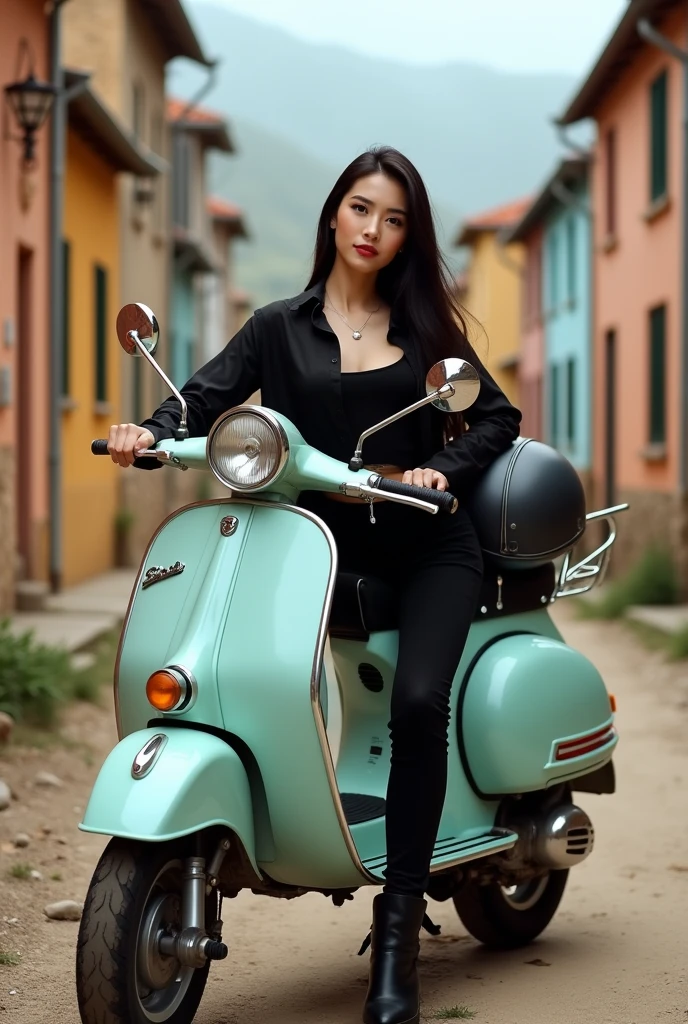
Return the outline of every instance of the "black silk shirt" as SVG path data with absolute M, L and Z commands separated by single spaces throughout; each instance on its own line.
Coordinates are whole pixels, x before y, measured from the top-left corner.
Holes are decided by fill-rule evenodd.
M 217 418 L 232 406 L 241 405 L 259 388 L 263 405 L 288 417 L 310 445 L 345 463 L 353 454 L 351 431 L 342 402 L 339 341 L 323 313 L 324 285 L 319 285 L 292 299 L 280 300 L 258 310 L 220 353 L 196 372 L 181 390 L 188 405 L 188 423 L 190 436 L 206 436 Z M 430 405 L 416 414 L 421 437 L 419 448 L 424 454 L 422 465 L 444 473 L 455 496 L 464 497 L 479 476 L 518 436 L 521 414 L 507 399 L 475 354 L 469 360 L 479 372 L 481 387 L 477 400 L 463 415 L 469 430 L 445 445 L 442 441 L 446 415 Z M 416 376 L 418 400 L 425 396 L 426 369 L 422 352 L 392 315 L 388 341 L 403 350 Z M 179 422 L 180 408 L 177 399 L 169 398 L 142 425 L 152 432 L 157 442 L 172 436 Z M 161 465 L 146 459 L 136 461 L 141 468 L 156 468 Z

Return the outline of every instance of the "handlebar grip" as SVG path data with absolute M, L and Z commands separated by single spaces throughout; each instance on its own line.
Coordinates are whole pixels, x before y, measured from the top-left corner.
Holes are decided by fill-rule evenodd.
M 92 455 L 109 455 L 108 448 L 108 439 L 97 439 L 92 441 L 91 448 Z
M 394 494 L 404 495 L 428 502 L 436 505 L 440 511 L 452 514 L 458 509 L 458 500 L 451 493 L 436 490 L 431 488 L 421 487 L 382 477 L 378 477 L 371 485 L 382 492 L 387 491 Z

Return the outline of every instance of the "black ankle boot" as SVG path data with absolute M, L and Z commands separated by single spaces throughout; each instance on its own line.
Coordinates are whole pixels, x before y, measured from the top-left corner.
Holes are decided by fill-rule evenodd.
M 373 919 L 369 986 L 363 1016 L 364 1024 L 419 1024 L 420 990 L 416 965 L 419 952 L 419 933 L 427 906 L 426 900 L 383 892 L 376 896 L 373 903 Z

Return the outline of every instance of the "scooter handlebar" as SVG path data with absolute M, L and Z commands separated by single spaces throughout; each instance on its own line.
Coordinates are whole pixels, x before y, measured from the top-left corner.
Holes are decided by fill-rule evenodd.
M 97 439 L 92 441 L 91 448 L 92 455 L 108 455 L 108 439 Z
M 458 500 L 449 492 L 404 483 L 380 476 L 370 478 L 369 484 L 382 493 L 386 492 L 393 494 L 417 499 L 437 506 L 440 511 L 452 514 L 458 509 Z

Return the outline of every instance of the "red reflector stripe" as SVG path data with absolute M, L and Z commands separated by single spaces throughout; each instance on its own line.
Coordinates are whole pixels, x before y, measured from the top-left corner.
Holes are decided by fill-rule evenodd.
M 556 749 L 555 760 L 562 761 L 587 754 L 608 744 L 615 737 L 615 731 L 612 725 L 573 740 L 564 741 L 558 744 Z

